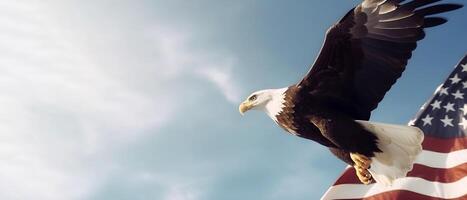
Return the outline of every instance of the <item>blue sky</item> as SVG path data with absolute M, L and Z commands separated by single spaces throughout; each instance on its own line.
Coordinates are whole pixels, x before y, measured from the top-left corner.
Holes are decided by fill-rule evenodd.
M 250 112 L 242 118 L 238 112 L 238 103 L 251 92 L 261 89 L 283 87 L 297 82 L 305 73 L 319 51 L 325 30 L 359 2 L 338 0 L 324 1 L 216 1 L 212 0 L 184 1 L 102 0 L 98 1 L 21 0 L 0 3 L 0 102 L 0 137 L 0 199 L 81 199 L 98 200 L 105 199 L 212 200 L 260 199 L 269 200 L 291 199 L 296 200 L 319 198 L 346 166 L 318 144 L 286 134 L 263 113 Z M 391 123 L 405 124 L 446 77 L 466 51 L 467 38 L 466 9 L 444 15 L 451 20 L 444 26 L 428 30 L 426 39 L 420 43 L 404 75 L 388 94 L 373 115 L 372 120 Z

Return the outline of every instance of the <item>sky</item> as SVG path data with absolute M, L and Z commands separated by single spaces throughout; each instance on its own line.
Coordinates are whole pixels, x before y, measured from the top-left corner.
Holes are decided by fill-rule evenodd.
M 238 104 L 253 91 L 268 88 L 280 88 L 296 83 L 308 70 L 321 46 L 325 31 L 359 1 L 330 0 L 326 1 L 282 1 L 250 0 L 228 1 L 203 0 L 193 1 L 171 0 L 98 0 L 94 1 L 62 0 L 16 0 L 0 2 L 0 199 L 17 200 L 37 199 L 46 200 L 147 200 L 234 200 L 238 199 L 277 200 L 285 199 L 300 200 L 319 198 L 341 173 L 346 165 L 330 154 L 327 149 L 311 141 L 289 135 L 275 125 L 263 112 L 249 112 L 243 118 L 238 112 Z M 467 10 L 443 14 L 451 20 L 447 24 L 427 31 L 427 36 L 418 46 L 404 74 L 373 113 L 371 120 L 389 123 L 406 124 L 449 73 L 466 52 L 467 36 Z

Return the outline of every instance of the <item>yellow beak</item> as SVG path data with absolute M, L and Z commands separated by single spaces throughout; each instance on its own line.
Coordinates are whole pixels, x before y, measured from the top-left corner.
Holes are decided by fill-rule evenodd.
M 241 103 L 239 107 L 239 111 L 242 116 L 246 111 L 250 110 L 253 106 L 252 105 L 249 101 L 245 101 Z

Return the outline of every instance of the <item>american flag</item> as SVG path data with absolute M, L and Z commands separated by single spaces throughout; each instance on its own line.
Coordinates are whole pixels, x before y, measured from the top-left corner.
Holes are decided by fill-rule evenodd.
M 407 177 L 396 180 L 391 186 L 385 186 L 378 184 L 363 185 L 357 178 L 353 167 L 348 167 L 335 183 L 328 190 L 324 195 L 322 199 L 401 199 L 467 199 L 467 94 L 467 55 L 466 55 L 443 84 L 438 87 L 433 96 L 428 102 L 424 104 L 414 119 L 409 122 L 409 125 L 416 126 L 422 129 L 425 134 L 422 153 L 418 157 L 412 171 L 408 173 Z

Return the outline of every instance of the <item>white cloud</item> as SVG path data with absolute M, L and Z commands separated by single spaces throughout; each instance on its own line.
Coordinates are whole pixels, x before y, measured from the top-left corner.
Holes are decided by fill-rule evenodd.
M 154 31 L 149 31 L 155 44 L 159 47 L 160 57 L 159 62 L 161 67 L 164 68 L 163 73 L 164 77 L 170 77 L 174 79 L 178 78 L 185 73 L 193 73 L 198 75 L 203 79 L 214 85 L 225 98 L 225 99 L 231 103 L 237 103 L 240 99 L 240 90 L 233 78 L 231 73 L 234 63 L 233 58 L 223 54 L 223 58 L 218 58 L 211 52 L 193 53 L 193 50 L 187 48 L 187 42 L 188 44 L 191 36 L 171 30 L 159 27 Z
M 151 96 L 134 91 L 123 83 L 101 70 L 98 65 L 74 47 L 75 43 L 62 37 L 60 27 L 56 27 L 42 12 L 47 11 L 37 3 L 25 4 L 10 1 L 0 12 L 4 21 L 0 22 L 1 27 L 5 28 L 0 35 L 0 117 L 0 137 L 2 138 L 0 146 L 0 199 L 70 199 L 81 198 L 91 192 L 93 188 L 105 175 L 106 167 L 93 168 L 93 162 L 102 158 L 112 146 L 128 140 L 130 134 L 139 134 L 146 128 L 159 126 L 170 117 L 172 104 L 162 101 L 155 104 Z M 36 20 L 32 16 L 41 16 Z
M 240 99 L 239 89 L 237 87 L 232 79 L 231 74 L 228 67 L 223 67 L 225 68 L 204 68 L 199 71 L 200 75 L 215 84 L 215 85 L 228 101 L 232 103 L 237 103 Z
M 74 23 L 65 23 L 81 18 L 58 12 L 65 3 L 50 1 L 8 1 L 0 3 L 0 158 L 0 199 L 83 199 L 90 195 L 104 182 L 115 167 L 110 155 L 121 146 L 143 137 L 147 130 L 156 130 L 170 121 L 172 116 L 181 104 L 166 85 L 188 75 L 198 76 L 198 70 L 204 66 L 215 66 L 225 61 L 213 59 L 208 51 L 194 53 L 188 46 L 190 37 L 170 28 L 159 27 L 157 34 L 153 29 L 134 31 L 123 24 L 108 30 L 85 20 Z M 201 71 L 206 77 L 225 92 L 226 98 L 230 101 L 236 101 L 238 88 L 233 87 L 232 79 L 227 71 L 217 71 L 213 68 Z M 171 189 L 167 198 L 171 200 L 190 200 L 195 198 L 197 194 L 178 187 Z M 133 43 L 126 43 L 121 40 L 134 39 Z

